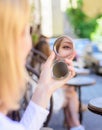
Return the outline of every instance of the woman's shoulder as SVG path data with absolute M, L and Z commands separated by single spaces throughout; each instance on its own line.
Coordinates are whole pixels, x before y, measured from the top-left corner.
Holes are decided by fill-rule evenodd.
M 13 121 L 4 115 L 0 113 L 0 129 L 5 130 L 24 130 L 24 127 L 19 123 L 15 121 Z

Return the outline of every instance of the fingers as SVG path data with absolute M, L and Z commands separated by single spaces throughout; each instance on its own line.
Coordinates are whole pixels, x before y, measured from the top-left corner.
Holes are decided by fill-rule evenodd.
M 76 54 L 76 52 L 74 51 L 71 57 L 71 61 L 72 60 L 75 58 Z
M 75 75 L 75 70 L 74 69 L 72 60 L 66 59 L 65 60 L 65 61 L 68 66 L 69 73 L 68 78 L 70 79 L 74 77 Z
M 52 51 L 50 56 L 49 57 L 46 62 L 46 64 L 50 65 L 48 66 L 52 65 L 53 61 L 55 58 L 55 53 Z
M 75 76 L 75 71 L 73 67 L 72 66 L 68 66 L 68 68 L 70 72 L 69 76 L 72 78 Z
M 62 82 L 66 84 L 70 79 L 74 77 L 75 73 L 73 66 L 68 66 L 69 72 L 68 76 L 64 79 L 63 80 Z
M 73 66 L 73 64 L 72 60 L 66 59 L 65 60 L 65 61 L 68 66 Z

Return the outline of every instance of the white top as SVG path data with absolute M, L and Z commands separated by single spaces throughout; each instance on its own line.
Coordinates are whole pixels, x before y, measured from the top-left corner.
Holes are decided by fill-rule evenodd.
M 44 122 L 45 121 L 47 116 L 49 112 L 36 104 L 31 101 L 30 102 L 23 116 L 23 117 L 20 122 L 14 121 L 13 121 L 6 116 L 1 113 L 0 114 L 0 130 L 39 130 L 42 126 Z

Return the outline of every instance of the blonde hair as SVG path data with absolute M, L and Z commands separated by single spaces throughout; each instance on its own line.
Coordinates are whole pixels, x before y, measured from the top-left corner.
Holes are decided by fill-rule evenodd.
M 24 28 L 28 22 L 29 14 L 29 5 L 27 0 L 0 0 L 0 109 L 4 107 L 4 108 L 6 107 L 10 109 L 11 110 L 17 109 L 19 106 L 19 101 L 21 97 L 21 94 L 24 90 L 24 83 L 23 85 L 25 74 L 25 69 L 20 60 L 20 56 L 18 48 L 18 41 L 17 41 L 21 35 Z

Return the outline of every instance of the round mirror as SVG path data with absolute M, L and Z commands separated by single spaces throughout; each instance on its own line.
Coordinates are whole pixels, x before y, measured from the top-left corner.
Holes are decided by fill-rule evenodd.
M 73 41 L 71 40 L 72 39 L 66 36 L 62 36 L 58 38 L 57 39 L 54 44 L 53 49 L 56 55 L 61 58 L 69 58 L 69 60 L 72 56 L 74 51 Z
M 60 36 L 62 37 L 58 37 L 54 44 L 53 49 L 56 55 L 56 60 L 54 62 L 52 70 L 53 74 L 53 78 L 58 79 L 62 79 L 66 77 L 69 73 L 68 66 L 65 62 L 66 57 L 67 58 L 71 60 L 73 60 L 73 55 L 75 50 L 74 49 L 73 41 L 72 41 L 70 37 L 66 36 Z

